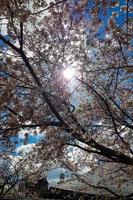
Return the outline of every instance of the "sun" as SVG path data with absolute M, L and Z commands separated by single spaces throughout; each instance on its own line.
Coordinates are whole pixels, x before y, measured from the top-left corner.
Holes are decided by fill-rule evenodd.
M 73 68 L 67 68 L 63 71 L 63 75 L 66 79 L 71 80 L 75 74 L 75 69 Z

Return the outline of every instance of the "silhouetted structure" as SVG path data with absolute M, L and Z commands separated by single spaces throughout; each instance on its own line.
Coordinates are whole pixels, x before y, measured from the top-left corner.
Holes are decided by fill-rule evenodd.
M 37 181 L 36 183 L 31 181 L 26 181 L 26 180 L 22 182 L 21 181 L 18 188 L 19 192 L 29 193 L 34 194 L 32 193 L 37 193 L 39 194 L 43 192 L 47 192 L 48 190 L 48 182 L 45 176 L 44 178 L 37 180 Z
M 48 182 L 46 178 L 43 178 L 39 180 L 36 183 L 30 182 L 21 183 L 19 187 L 19 189 L 20 187 L 22 192 L 26 192 L 33 195 L 36 194 L 38 197 L 46 199 L 50 199 L 71 200 L 80 200 L 78 199 L 87 200 L 106 200 L 104 199 L 111 200 L 117 200 L 119 199 L 128 200 L 133 198 L 122 198 L 114 197 L 109 197 L 102 195 L 87 193 L 78 192 L 65 189 L 58 188 L 54 187 L 48 187 Z

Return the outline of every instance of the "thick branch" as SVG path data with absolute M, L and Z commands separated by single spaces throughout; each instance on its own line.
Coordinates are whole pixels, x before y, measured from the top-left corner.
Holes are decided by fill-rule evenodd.
M 23 22 L 21 20 L 20 25 L 20 47 L 22 51 L 23 49 Z
M 26 56 L 22 50 L 20 53 L 22 58 L 25 63 L 26 66 L 30 72 L 30 73 L 34 79 L 36 83 L 39 87 L 43 87 L 42 86 L 39 79 L 35 73 Z M 64 124 L 65 124 L 64 120 L 62 118 L 53 105 L 50 100 L 47 96 L 47 94 L 44 90 L 42 94 L 42 95 L 44 98 L 46 102 L 51 110 L 59 120 L 61 122 Z
M 3 36 L 0 34 L 0 40 L 1 40 L 10 47 L 18 53 L 20 53 L 20 49 L 18 48 L 14 45 L 8 40 Z
M 0 39 L 6 44 L 9 46 L 19 54 L 22 58 L 25 64 L 33 78 L 36 83 L 39 87 L 42 87 L 41 83 L 39 79 L 34 71 L 27 58 L 25 54 L 22 50 L 18 48 L 14 45 L 8 40 L 7 40 L 1 35 L 0 34 Z M 44 91 L 43 91 L 42 95 L 44 99 L 53 113 L 61 123 L 65 124 L 64 120 L 62 118 L 53 105 L 50 100 L 47 96 L 46 92 Z
M 60 122 L 44 122 L 41 124 L 28 124 L 30 125 L 21 124 L 11 127 L 5 128 L 1 129 L 3 128 L 0 128 L 1 131 L 6 132 L 13 130 L 17 130 L 18 129 L 19 130 L 21 128 L 30 128 L 45 127 L 51 126 L 56 127 L 61 127 L 63 124 Z
M 91 139 L 88 143 L 88 145 L 100 151 L 99 154 L 100 155 L 101 155 L 110 159 L 117 163 L 122 163 L 128 165 L 133 165 L 133 158 L 131 158 L 128 156 L 122 153 L 108 148 L 102 145 L 97 143 L 95 140 Z

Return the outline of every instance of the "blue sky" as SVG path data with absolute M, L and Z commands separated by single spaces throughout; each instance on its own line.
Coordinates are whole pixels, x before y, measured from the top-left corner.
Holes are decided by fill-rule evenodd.
M 111 7 L 107 10 L 107 14 L 105 15 L 104 16 L 102 12 L 100 13 L 99 14 L 99 19 L 103 20 L 102 21 L 102 25 L 99 28 L 98 33 L 97 31 L 97 36 L 101 39 L 103 39 L 105 36 L 105 28 L 107 27 L 109 18 L 111 17 L 113 12 L 117 12 L 119 14 L 117 15 L 119 16 L 115 17 L 116 23 L 118 26 L 122 24 L 126 18 L 127 17 L 127 13 L 122 11 L 121 8 L 121 6 L 123 6 L 127 4 L 128 3 L 124 0 L 119 0 L 119 2 L 117 6 L 116 7 L 112 7 L 111 9 Z M 85 12 L 84 16 L 86 20 L 91 20 L 91 14 L 90 16 L 89 12 Z M 94 3 L 90 2 L 92 3 L 88 3 L 88 6 L 89 8 L 94 6 Z M 128 16 L 129 18 L 133 17 L 133 11 L 132 13 L 130 12 L 129 11 Z M 131 3 L 129 0 L 130 4 L 131 6 Z

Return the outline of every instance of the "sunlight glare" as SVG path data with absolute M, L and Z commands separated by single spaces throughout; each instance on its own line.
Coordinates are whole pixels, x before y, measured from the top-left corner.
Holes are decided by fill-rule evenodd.
M 66 68 L 63 72 L 63 76 L 67 79 L 69 80 L 72 79 L 75 73 L 75 69 L 73 68 Z

